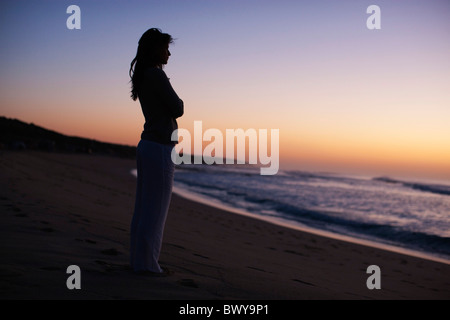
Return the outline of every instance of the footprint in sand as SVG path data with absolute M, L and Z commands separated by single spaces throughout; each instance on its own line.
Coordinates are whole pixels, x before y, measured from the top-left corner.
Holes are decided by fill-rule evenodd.
M 166 244 L 169 245 L 173 247 L 185 250 L 186 248 L 180 245 L 169 243 Z
M 19 213 L 14 215 L 16 217 L 28 217 L 28 215 L 24 213 Z
M 0 277 L 4 278 L 9 277 L 16 277 L 25 275 L 27 273 L 23 273 L 17 270 L 12 267 L 4 266 L 0 266 Z
M 63 269 L 63 268 L 55 266 L 48 266 L 47 267 L 43 267 L 39 268 L 42 270 L 51 271 L 62 271 Z
M 311 286 L 315 286 L 314 284 L 304 281 L 303 281 L 299 279 L 292 279 L 292 281 L 298 282 L 303 284 Z
M 285 250 L 284 251 L 284 252 L 292 254 L 301 256 L 305 256 L 306 255 L 299 252 L 293 250 L 289 250 L 287 249 Z
M 101 251 L 101 253 L 106 255 L 115 256 L 119 255 L 120 253 L 117 249 L 113 248 L 109 248 L 111 249 L 106 249 Z
M 103 266 L 105 272 L 124 271 L 131 271 L 131 267 L 128 265 L 124 264 L 120 264 L 110 263 L 105 261 L 99 260 L 95 260 L 94 262 L 99 265 Z
M 199 287 L 196 282 L 192 279 L 181 279 L 177 281 L 177 283 L 183 286 L 194 288 L 198 288 Z
M 268 273 L 273 273 L 260 268 L 249 266 L 247 266 L 247 268 L 258 271 Z

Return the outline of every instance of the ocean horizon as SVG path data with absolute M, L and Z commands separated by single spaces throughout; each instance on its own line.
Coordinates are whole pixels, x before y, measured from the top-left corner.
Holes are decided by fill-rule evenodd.
M 302 230 L 340 239 L 440 261 L 450 264 L 450 183 L 419 180 L 405 180 L 387 176 L 346 175 L 337 173 L 314 172 L 294 170 L 281 170 L 275 176 L 260 176 L 258 167 L 243 165 L 188 165 L 184 164 L 176 167 L 174 181 L 174 193 L 187 198 L 290 228 Z

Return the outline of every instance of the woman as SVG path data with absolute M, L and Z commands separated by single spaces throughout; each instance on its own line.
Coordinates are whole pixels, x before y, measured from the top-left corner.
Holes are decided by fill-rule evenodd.
M 158 29 L 153 28 L 146 31 L 142 36 L 139 41 L 136 57 L 132 60 L 129 72 L 132 86 L 131 95 L 133 100 L 139 99 L 145 120 L 144 128 L 137 149 L 137 184 L 135 208 L 131 226 L 131 266 L 135 272 L 156 275 L 168 275 L 168 270 L 160 267 L 158 262 L 161 248 L 164 227 L 171 198 L 174 170 L 174 165 L 171 159 L 171 152 L 176 142 L 171 140 L 172 133 L 177 127 L 176 118 L 182 116 L 184 111 L 183 101 L 179 98 L 173 89 L 163 69 L 170 55 L 169 46 L 173 41 L 172 37 Z

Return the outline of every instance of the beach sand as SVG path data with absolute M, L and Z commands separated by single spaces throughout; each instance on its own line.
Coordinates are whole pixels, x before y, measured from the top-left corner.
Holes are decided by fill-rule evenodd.
M 173 195 L 165 231 L 160 263 L 173 270 L 174 274 L 168 277 L 146 277 L 133 274 L 128 265 L 129 229 L 134 204 L 135 178 L 129 173 L 135 166 L 134 160 L 94 155 L 2 151 L 0 158 L 1 207 L 0 296 L 4 299 L 262 299 L 450 299 L 450 265 L 286 228 L 212 207 Z M 69 290 L 66 286 L 67 275 L 66 270 L 69 265 L 78 265 L 81 270 L 81 290 Z M 381 271 L 381 289 L 368 290 L 365 282 L 369 276 L 366 272 L 368 265 L 378 265 Z

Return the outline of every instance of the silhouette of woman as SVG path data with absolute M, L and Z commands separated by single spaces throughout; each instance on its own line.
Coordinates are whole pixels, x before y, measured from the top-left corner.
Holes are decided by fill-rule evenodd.
M 184 114 L 184 104 L 172 87 L 163 69 L 163 65 L 167 64 L 170 55 L 169 46 L 173 41 L 172 37 L 158 29 L 153 28 L 146 31 L 142 36 L 139 41 L 136 57 L 132 60 L 129 72 L 131 79 L 131 99 L 139 100 L 145 120 L 144 129 L 141 135 L 141 139 L 137 147 L 137 183 L 135 207 L 131 225 L 131 249 L 130 260 L 131 266 L 135 272 L 156 275 L 168 275 L 168 270 L 159 266 L 159 259 L 164 228 L 172 192 L 174 165 L 171 159 L 171 152 L 176 142 L 171 140 L 172 133 L 177 127 L 176 119 Z

